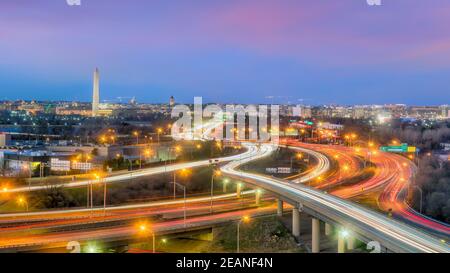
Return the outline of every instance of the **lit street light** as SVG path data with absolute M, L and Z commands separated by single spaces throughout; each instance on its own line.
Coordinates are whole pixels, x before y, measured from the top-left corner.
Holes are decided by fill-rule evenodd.
M 210 213 L 214 212 L 213 211 L 213 200 L 214 184 L 214 178 L 215 176 L 219 176 L 221 175 L 221 171 L 220 170 L 217 170 L 213 171 L 211 178 L 211 189 L 210 206 Z
M 414 185 L 414 188 L 418 189 L 420 193 L 420 212 L 422 215 L 422 211 L 423 197 L 423 192 L 421 188 L 417 185 Z
M 240 253 L 240 227 L 241 223 L 248 223 L 250 221 L 250 217 L 248 216 L 243 216 L 237 223 L 237 253 Z
M 156 252 L 155 243 L 155 232 L 145 223 L 140 223 L 138 227 L 139 233 L 145 236 L 149 233 L 151 233 L 152 237 L 152 252 L 154 253 Z
M 139 132 L 135 131 L 134 130 L 133 134 L 136 138 L 136 144 L 139 145 Z
M 107 185 L 106 180 L 103 180 L 104 187 L 104 191 L 103 195 L 104 199 L 103 205 L 104 209 L 104 216 L 106 216 L 106 201 L 107 189 Z M 100 183 L 102 178 L 101 175 L 97 174 L 94 174 L 95 177 L 98 181 L 100 185 Z M 92 197 L 92 185 L 91 187 L 91 199 Z M 91 208 L 92 206 L 92 200 L 91 202 Z
M 229 179 L 224 179 L 223 182 L 223 193 L 226 193 L 227 191 L 227 186 L 229 182 Z
M 158 144 L 160 143 L 160 135 L 163 131 L 162 128 L 158 128 L 157 130 L 157 134 Z
M 176 184 L 177 179 L 176 174 L 176 169 L 173 173 L 173 181 L 174 185 L 173 190 L 173 198 L 176 199 Z M 179 172 L 183 175 L 187 175 L 189 173 L 189 169 L 186 169 L 184 168 Z
M 290 167 L 292 171 L 293 165 L 293 159 L 295 158 L 299 160 L 303 158 L 303 154 L 299 153 L 295 154 L 297 155 L 291 156 L 290 161 Z
M 187 214 L 186 212 L 187 208 L 186 203 L 187 205 L 186 192 L 186 187 L 183 185 L 179 183 L 173 182 L 174 184 L 174 186 L 178 186 L 182 188 L 183 190 L 183 197 L 184 201 L 183 214 L 184 227 L 186 228 L 187 223 L 186 222 Z
M 18 198 L 17 201 L 20 206 L 21 206 L 25 205 L 27 213 L 29 211 L 28 200 L 27 202 L 26 198 L 21 196 L 21 197 Z

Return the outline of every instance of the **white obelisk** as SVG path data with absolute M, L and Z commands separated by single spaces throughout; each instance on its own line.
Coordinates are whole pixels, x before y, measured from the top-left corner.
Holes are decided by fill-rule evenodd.
M 98 116 L 99 104 L 99 71 L 97 67 L 94 72 L 93 87 L 93 91 L 92 110 L 92 116 L 94 117 Z

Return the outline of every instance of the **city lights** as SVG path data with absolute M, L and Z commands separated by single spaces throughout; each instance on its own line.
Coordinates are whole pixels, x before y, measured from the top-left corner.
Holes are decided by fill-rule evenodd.
M 270 271 L 290 273 L 308 268 L 303 262 L 316 262 L 305 253 L 449 253 L 450 169 L 450 99 L 448 86 L 450 58 L 450 1 L 385 1 L 381 0 L 335 1 L 130 1 L 61 0 L 60 5 L 44 1 L 0 1 L 1 21 L 0 111 L 0 253 L 116 253 L 111 255 L 73 255 L 73 259 L 90 258 L 90 263 L 75 261 L 65 267 L 82 266 L 81 271 L 93 271 L 92 264 L 105 267 L 119 262 L 130 271 L 150 270 L 256 272 Z M 121 253 L 156 253 L 143 256 L 143 264 L 120 262 Z M 30 259 L 11 255 L 2 264 L 34 266 Z M 416 264 L 449 268 L 445 257 L 428 264 L 417 255 Z M 340 266 L 324 256 L 313 266 Z M 52 261 L 38 260 L 45 269 L 66 270 L 54 266 Z M 401 266 L 413 264 L 397 260 Z M 213 257 L 204 253 L 221 253 Z

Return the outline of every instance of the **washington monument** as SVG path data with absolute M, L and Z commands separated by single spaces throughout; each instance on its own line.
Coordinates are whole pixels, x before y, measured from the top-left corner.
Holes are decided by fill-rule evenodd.
M 94 117 L 98 116 L 99 104 L 99 71 L 97 67 L 94 72 L 93 87 L 93 91 L 92 110 L 92 114 Z

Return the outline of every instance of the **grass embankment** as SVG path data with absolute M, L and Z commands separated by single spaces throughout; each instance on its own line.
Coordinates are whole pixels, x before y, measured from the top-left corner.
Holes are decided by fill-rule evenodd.
M 264 217 L 252 219 L 250 223 L 242 223 L 240 229 L 240 252 L 259 253 L 273 253 L 280 252 L 284 253 L 291 252 L 301 252 L 295 240 L 289 232 L 275 216 Z M 206 238 L 209 236 L 202 236 L 194 238 L 157 238 L 156 248 L 158 252 L 183 253 L 225 253 L 236 252 L 237 244 L 237 223 L 231 223 L 220 227 L 214 228 L 212 238 Z M 134 248 L 147 250 L 151 250 L 152 245 L 150 241 L 149 243 L 131 245 L 130 248 Z

